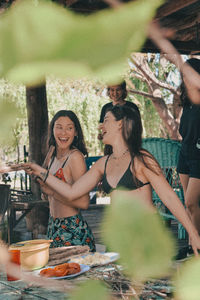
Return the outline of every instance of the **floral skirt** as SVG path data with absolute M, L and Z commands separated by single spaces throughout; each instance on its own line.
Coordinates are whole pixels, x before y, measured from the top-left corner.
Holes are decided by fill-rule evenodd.
M 92 252 L 96 251 L 94 238 L 92 232 L 87 223 L 83 218 L 81 214 L 79 212 L 79 214 L 72 216 L 64 218 L 53 218 L 51 215 L 49 218 L 48 229 L 47 234 L 48 238 L 53 240 L 53 241 L 50 246 L 51 248 L 67 246 L 73 245 L 87 245 L 90 247 L 90 251 L 92 251 Z

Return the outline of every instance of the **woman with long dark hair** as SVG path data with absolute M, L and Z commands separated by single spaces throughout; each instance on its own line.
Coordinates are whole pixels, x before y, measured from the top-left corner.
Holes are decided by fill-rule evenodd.
M 197 231 L 190 220 L 183 205 L 163 175 L 161 169 L 153 156 L 147 151 L 142 149 L 142 125 L 140 116 L 137 111 L 133 110 L 124 106 L 120 106 L 116 105 L 106 112 L 103 124 L 101 126 L 103 144 L 110 144 L 112 148 L 112 153 L 101 158 L 93 165 L 89 171 L 80 178 L 72 185 L 67 184 L 59 181 L 53 176 L 48 174 L 46 170 L 36 164 L 30 163 L 24 165 L 24 169 L 30 174 L 34 174 L 40 177 L 46 184 L 52 188 L 69 202 L 73 203 L 74 199 L 81 197 L 94 188 L 98 182 L 102 181 L 101 185 L 104 192 L 111 193 L 111 199 L 114 192 L 115 194 L 118 188 L 123 189 L 125 193 L 138 198 L 151 209 L 153 209 L 152 198 L 152 191 L 151 187 L 153 187 L 159 197 L 168 208 L 183 225 L 188 232 L 191 239 L 193 248 L 197 255 L 197 249 L 200 249 L 200 239 Z
M 49 146 L 55 146 L 55 150 L 52 157 L 46 172 L 63 182 L 71 185 L 83 175 L 86 171 L 85 156 L 88 155 L 84 140 L 83 133 L 78 119 L 74 112 L 69 110 L 61 110 L 55 114 L 50 124 L 50 131 Z M 89 195 L 86 193 L 80 197 L 76 198 L 73 202 L 70 202 L 66 199 L 55 193 L 54 187 L 50 188 L 40 181 L 41 186 L 43 190 L 48 196 L 50 210 L 50 214 L 48 228 L 48 238 L 53 240 L 50 247 L 57 247 L 75 245 L 88 245 L 93 252 L 95 249 L 94 239 L 91 231 L 86 222 L 83 218 L 79 210 L 82 209 L 87 209 L 89 204 Z

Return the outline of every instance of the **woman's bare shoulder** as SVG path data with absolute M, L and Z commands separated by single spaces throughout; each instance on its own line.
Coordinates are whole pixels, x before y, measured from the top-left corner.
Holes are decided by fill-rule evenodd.
M 150 169 L 155 172 L 160 172 L 160 168 L 159 164 L 156 159 L 151 153 L 144 149 L 143 148 L 140 152 L 140 155 L 136 157 L 135 163 L 136 163 L 138 167 L 142 168 L 146 168 Z
M 79 159 L 85 159 L 84 155 L 83 154 L 80 150 L 76 149 L 73 149 L 70 154 L 69 157 L 69 159 L 74 159 L 72 160 Z

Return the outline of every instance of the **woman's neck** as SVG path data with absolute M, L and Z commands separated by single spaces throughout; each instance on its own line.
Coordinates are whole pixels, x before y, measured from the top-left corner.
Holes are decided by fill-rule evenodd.
M 113 156 L 116 157 L 121 157 L 119 156 L 123 155 L 124 151 L 126 153 L 129 151 L 128 148 L 127 144 L 123 142 L 125 141 L 122 140 L 121 141 L 116 143 L 117 144 L 112 145 L 113 152 Z
M 67 149 L 57 149 L 56 158 L 59 160 L 65 157 L 70 153 L 71 149 L 69 148 Z

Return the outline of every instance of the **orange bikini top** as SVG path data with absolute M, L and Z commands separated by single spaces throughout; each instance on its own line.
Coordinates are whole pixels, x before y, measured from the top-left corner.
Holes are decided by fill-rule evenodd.
M 65 160 L 60 168 L 58 169 L 54 175 L 54 176 L 63 181 L 66 182 L 66 180 L 64 176 L 63 169 L 70 155 L 65 159 Z M 52 159 L 52 160 L 48 169 L 50 169 L 52 165 L 55 158 L 55 155 Z

